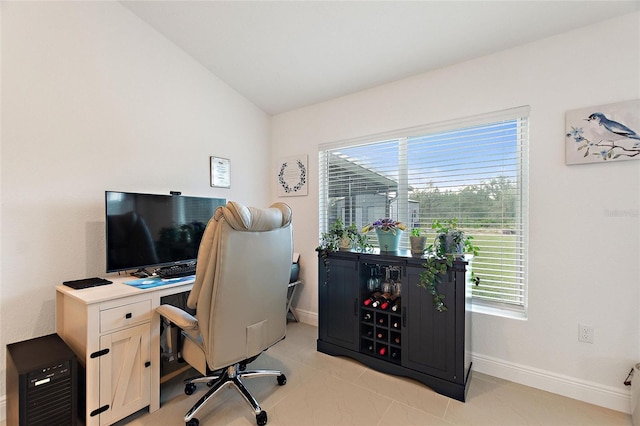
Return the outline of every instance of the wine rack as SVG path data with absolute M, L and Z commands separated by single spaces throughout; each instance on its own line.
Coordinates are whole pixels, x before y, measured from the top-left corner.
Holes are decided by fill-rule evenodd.
M 360 352 L 380 359 L 398 364 L 401 362 L 402 340 L 402 332 L 400 311 L 395 309 L 400 307 L 401 277 L 401 267 L 394 265 L 374 263 L 363 265 L 360 278 L 363 304 L 360 309 Z
M 360 326 L 360 352 L 369 355 L 399 364 L 401 359 L 402 349 L 402 330 L 400 326 L 400 315 L 374 308 L 368 308 L 362 307 L 360 310 L 361 317 Z
M 402 333 L 400 323 L 401 319 L 400 315 L 379 309 L 362 307 L 361 309 L 360 334 L 360 352 L 369 355 L 399 364 L 401 360 L 401 353 Z

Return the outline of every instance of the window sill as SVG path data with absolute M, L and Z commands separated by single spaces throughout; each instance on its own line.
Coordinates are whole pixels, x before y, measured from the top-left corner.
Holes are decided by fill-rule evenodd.
M 473 300 L 471 307 L 471 312 L 481 314 L 497 316 L 505 318 L 520 320 L 527 320 L 527 316 L 525 308 L 519 310 L 510 307 L 508 308 L 491 305 L 486 304 L 479 301 Z

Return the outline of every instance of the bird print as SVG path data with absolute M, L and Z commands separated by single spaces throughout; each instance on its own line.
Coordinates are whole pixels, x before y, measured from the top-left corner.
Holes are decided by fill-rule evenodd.
M 597 112 L 593 113 L 585 120 L 590 122 L 595 121 L 601 126 L 610 132 L 615 134 L 626 138 L 640 140 L 640 136 L 633 130 L 623 124 L 613 120 L 608 119 L 604 114 Z

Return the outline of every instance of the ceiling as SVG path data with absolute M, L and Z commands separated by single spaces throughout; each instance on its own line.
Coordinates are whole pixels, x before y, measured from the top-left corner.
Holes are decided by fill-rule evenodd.
M 520 0 L 502 1 L 273 1 L 134 1 L 122 0 L 123 5 L 201 63 L 218 77 L 267 113 L 272 115 L 341 96 L 547 37 L 620 15 L 640 10 L 640 0 L 628 1 L 524 1 Z

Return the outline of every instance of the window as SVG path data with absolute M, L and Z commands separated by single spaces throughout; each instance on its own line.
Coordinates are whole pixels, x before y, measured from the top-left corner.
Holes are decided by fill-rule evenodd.
M 429 234 L 433 220 L 458 219 L 458 226 L 474 237 L 474 244 L 480 248 L 480 253 L 473 261 L 473 271 L 480 279 L 480 285 L 473 287 L 474 304 L 486 304 L 490 306 L 523 311 L 526 301 L 527 178 L 528 106 L 434 125 L 402 130 L 381 135 L 322 145 L 319 152 L 320 176 L 320 232 L 324 231 L 339 217 L 346 225 L 354 224 L 359 228 L 379 218 L 390 217 L 427 232 L 430 242 L 436 234 Z M 404 232 L 401 247 L 408 248 L 408 232 Z M 372 232 L 368 241 L 375 246 L 377 242 Z

